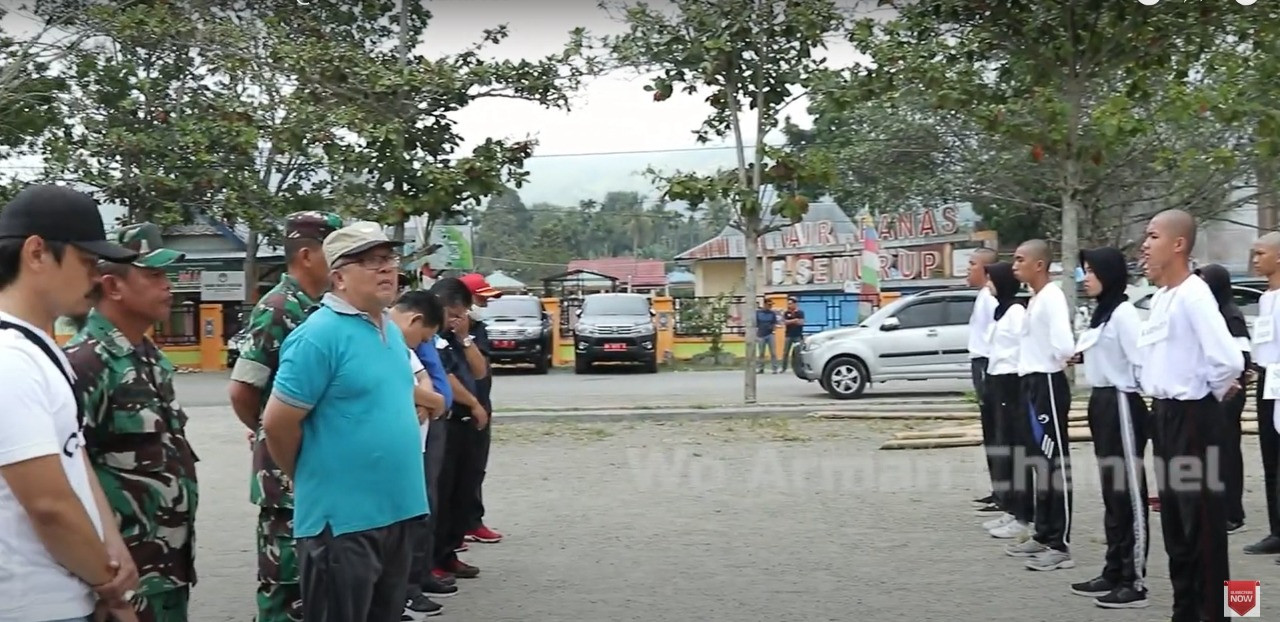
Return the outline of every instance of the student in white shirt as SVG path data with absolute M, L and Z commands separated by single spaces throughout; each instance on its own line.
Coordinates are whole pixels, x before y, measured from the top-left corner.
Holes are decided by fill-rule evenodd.
M 1161 507 L 1161 521 L 1174 597 L 1172 620 L 1221 620 L 1224 610 L 1222 585 L 1229 577 L 1224 489 L 1219 481 L 1211 480 L 1209 459 L 1219 452 L 1221 401 L 1242 389 L 1237 381 L 1244 369 L 1243 355 L 1219 314 L 1217 302 L 1205 282 L 1191 273 L 1190 258 L 1197 230 L 1193 217 L 1181 210 L 1166 210 L 1149 222 L 1142 248 L 1148 278 L 1161 288 L 1153 298 L 1150 315 L 1140 331 L 1138 342 L 1141 363 L 1139 379 L 1143 392 L 1152 398 L 1151 435 Z M 1198 476 L 1187 465 L 1198 465 Z
M 62 186 L 29 186 L 0 211 L 0 378 L 4 379 L 3 403 L 0 413 L 0 620 L 20 622 L 87 621 L 97 608 L 108 611 L 120 622 L 136 622 L 137 618 L 128 602 L 138 585 L 138 573 L 84 452 L 80 406 L 72 387 L 73 371 L 48 331 L 58 317 L 86 314 L 99 260 L 129 262 L 137 254 L 107 242 L 96 201 L 86 195 Z
M 968 346 L 972 381 L 980 412 L 980 419 L 984 448 L 986 448 L 988 469 L 992 479 L 992 490 L 995 490 L 995 473 L 992 449 L 995 437 L 995 419 L 994 408 L 986 396 L 988 391 L 985 380 L 988 358 L 987 332 L 994 323 L 993 315 L 996 304 L 995 298 L 987 288 L 988 279 L 985 268 L 996 261 L 997 255 L 993 249 L 979 248 L 971 253 L 966 281 L 969 287 L 977 289 L 974 307 L 969 320 L 969 333 Z M 974 500 L 979 506 L 979 513 L 1002 511 L 993 493 Z
M 1088 421 L 1099 469 L 1104 511 L 1103 523 L 1106 540 L 1105 565 L 1099 577 L 1070 586 L 1073 593 L 1094 598 L 1096 606 L 1113 609 L 1145 607 L 1149 604 L 1145 582 L 1149 543 L 1148 526 L 1147 487 L 1143 463 L 1148 437 L 1149 408 L 1138 391 L 1136 368 L 1139 362 L 1136 344 L 1141 322 L 1137 311 L 1127 300 L 1128 269 L 1125 255 L 1114 247 L 1081 252 L 1085 292 L 1097 302 L 1088 327 L 1081 335 L 1077 345 L 1085 376 L 1092 390 L 1088 404 Z
M 1257 371 L 1256 401 L 1259 443 L 1264 476 L 1264 484 L 1268 518 L 1268 531 L 1260 541 L 1244 547 L 1245 554 L 1265 555 L 1280 554 L 1280 486 L 1277 470 L 1280 465 L 1280 436 L 1274 420 L 1275 397 L 1280 394 L 1280 341 L 1276 337 L 1276 328 L 1280 326 L 1280 255 L 1280 233 L 1272 232 L 1262 236 L 1252 247 L 1252 263 L 1254 272 L 1268 280 L 1268 290 L 1259 300 L 1259 314 L 1254 326 L 1252 345 L 1252 359 Z M 1272 383 L 1266 382 L 1269 374 L 1273 375 Z
M 1072 332 L 1071 311 L 1059 285 L 1051 280 L 1049 273 L 1050 256 L 1048 244 L 1041 240 L 1031 240 L 1021 244 L 1015 252 L 1013 265 L 1015 276 L 1033 291 L 1028 306 L 1018 365 L 1023 401 L 1032 429 L 1025 456 L 1035 472 L 1035 535 L 1025 542 L 1009 546 L 1006 552 L 1013 556 L 1031 557 L 1026 564 L 1028 569 L 1043 571 L 1074 568 L 1069 549 L 1072 493 L 1067 428 L 1071 397 L 1064 369 L 1075 352 L 1075 340 Z
M 988 353 L 988 366 L 986 373 L 988 396 L 997 423 L 990 452 L 995 456 L 992 469 L 997 500 L 1005 514 L 982 525 L 993 538 L 1012 539 L 1029 535 L 1029 524 L 1034 518 L 1033 499 L 1023 482 L 1029 482 L 1028 473 L 1022 472 L 1020 482 L 1013 471 L 1012 446 L 1024 446 L 1022 439 L 1030 434 L 1030 426 L 1022 402 L 1017 366 L 1026 311 L 1016 300 L 1021 284 L 1014 278 L 1011 264 L 1001 262 L 986 266 L 985 271 L 988 276 L 988 288 L 995 302 L 992 312 L 992 322 L 984 335 Z
M 1219 472 L 1225 485 L 1227 530 L 1229 535 L 1238 533 L 1244 529 L 1245 514 L 1243 506 L 1244 465 L 1241 445 L 1242 441 L 1242 416 L 1247 396 L 1246 391 L 1241 390 L 1222 401 L 1222 429 L 1221 450 L 1219 454 Z M 1233 301 L 1230 272 L 1222 266 L 1215 263 L 1198 268 L 1195 272 L 1208 286 L 1218 304 L 1219 311 L 1226 323 L 1228 330 L 1240 348 L 1244 361 L 1246 371 L 1251 367 L 1251 347 L 1249 331 L 1243 313 Z M 1236 380 L 1242 388 L 1247 384 L 1247 372 Z

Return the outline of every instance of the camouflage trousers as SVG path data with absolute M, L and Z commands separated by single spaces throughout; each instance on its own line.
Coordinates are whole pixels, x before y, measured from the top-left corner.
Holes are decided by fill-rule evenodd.
M 189 587 L 185 586 L 155 593 L 135 596 L 131 602 L 136 612 L 139 622 L 188 622 L 188 610 L 190 591 Z
M 260 511 L 257 533 L 258 573 L 259 585 L 256 598 L 258 611 L 257 622 L 302 622 L 302 603 L 295 546 L 293 538 L 293 510 L 289 508 L 278 508 L 262 507 Z

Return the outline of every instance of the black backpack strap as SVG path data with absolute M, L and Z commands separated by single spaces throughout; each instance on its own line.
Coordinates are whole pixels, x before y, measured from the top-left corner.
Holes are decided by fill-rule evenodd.
M 71 389 L 76 405 L 77 427 L 83 428 L 84 420 L 83 407 L 80 396 L 76 389 L 75 383 L 62 363 L 60 358 L 57 354 L 48 344 L 44 337 L 27 327 L 0 319 L 0 330 L 7 329 L 16 330 L 37 347 L 45 354 L 56 369 L 61 373 Z

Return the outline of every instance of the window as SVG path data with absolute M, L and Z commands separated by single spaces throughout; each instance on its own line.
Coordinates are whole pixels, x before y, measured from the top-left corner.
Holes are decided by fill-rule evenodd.
M 945 324 L 947 317 L 947 301 L 940 299 L 932 299 L 915 303 L 905 307 L 896 316 L 902 329 L 938 326 Z
M 1259 312 L 1259 303 L 1262 292 L 1257 291 L 1249 288 L 1237 287 L 1233 287 L 1232 293 L 1234 302 L 1245 316 L 1257 316 Z
M 973 313 L 976 298 L 951 298 L 947 300 L 947 312 L 946 325 L 967 325 L 969 320 Z

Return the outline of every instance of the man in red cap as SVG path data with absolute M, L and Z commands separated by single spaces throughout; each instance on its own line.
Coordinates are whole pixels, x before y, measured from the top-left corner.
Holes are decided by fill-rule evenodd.
M 458 278 L 473 295 L 473 307 L 471 313 L 471 337 L 485 356 L 489 373 L 484 378 L 477 381 L 477 399 L 492 415 L 493 409 L 491 400 L 492 370 L 489 362 L 490 344 L 486 326 L 483 321 L 483 310 L 489 299 L 501 297 L 502 292 L 491 286 L 481 273 L 469 273 Z M 493 543 L 501 542 L 502 534 L 491 529 L 484 524 L 484 508 L 482 496 L 482 485 L 486 471 L 491 439 L 492 426 L 488 425 L 476 435 L 477 445 L 472 453 L 473 461 L 468 467 L 473 470 L 476 485 L 471 506 L 462 512 L 467 521 L 466 541 Z

